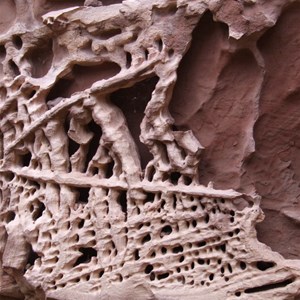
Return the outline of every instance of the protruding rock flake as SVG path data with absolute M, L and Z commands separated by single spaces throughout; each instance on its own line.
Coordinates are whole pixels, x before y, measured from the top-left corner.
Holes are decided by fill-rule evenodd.
M 52 300 L 145 299 L 297 299 L 300 295 L 300 261 L 287 259 L 257 240 L 255 225 L 264 219 L 259 190 L 242 188 L 237 182 L 249 182 L 241 178 L 246 160 L 256 151 L 254 137 L 261 143 L 262 137 L 253 133 L 258 114 L 260 92 L 269 90 L 263 76 L 275 59 L 265 45 L 266 40 L 276 46 L 276 32 L 266 32 L 291 8 L 300 10 L 298 5 L 279 0 L 272 2 L 256 0 L 239 1 L 179 0 L 66 0 L 0 0 L 0 293 L 0 299 Z M 222 94 L 239 100 L 235 103 L 225 102 L 217 138 L 208 135 L 216 126 L 211 115 L 220 116 L 218 97 Z M 216 185 L 205 172 L 207 160 L 214 158 L 216 171 L 220 170 L 225 156 L 229 158 L 228 173 L 219 171 Z M 289 208 L 284 211 L 292 220 L 298 220 L 297 213 Z M 288 106 L 300 92 L 291 87 Z M 216 188 L 227 175 L 232 186 Z M 211 143 L 221 144 L 215 153 L 205 147 Z M 234 105 L 245 106 L 242 112 L 233 109 Z M 270 119 L 267 108 L 263 108 L 266 112 L 263 121 Z M 228 118 L 237 120 L 234 126 L 228 124 Z M 206 42 L 210 51 L 201 48 Z M 231 94 L 225 88 L 233 85 Z M 226 131 L 230 131 L 226 137 L 219 138 Z

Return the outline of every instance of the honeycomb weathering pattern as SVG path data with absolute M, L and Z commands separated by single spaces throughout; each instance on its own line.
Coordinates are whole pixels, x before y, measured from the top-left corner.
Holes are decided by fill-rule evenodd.
M 0 236 L 0 298 L 37 299 L 296 299 L 300 291 L 300 261 L 286 260 L 256 239 L 255 224 L 263 219 L 259 196 L 241 194 L 233 190 L 219 190 L 201 185 L 199 181 L 199 164 L 203 148 L 191 131 L 180 131 L 175 128 L 168 107 L 176 80 L 176 71 L 191 42 L 193 30 L 205 13 L 210 10 L 216 20 L 227 24 L 232 50 L 248 46 L 260 65 L 261 58 L 255 47 L 255 37 L 274 25 L 284 6 L 279 0 L 269 5 L 262 1 L 186 1 L 114 1 L 101 5 L 100 1 L 3 0 L 0 5 L 2 20 L 0 24 L 0 98 L 1 125 L 0 140 L 1 169 Z M 150 161 L 142 161 L 147 155 L 128 126 L 129 122 L 119 106 L 126 107 L 126 93 L 133 93 L 137 107 L 142 100 L 146 106 L 141 124 L 140 140 L 152 154 Z

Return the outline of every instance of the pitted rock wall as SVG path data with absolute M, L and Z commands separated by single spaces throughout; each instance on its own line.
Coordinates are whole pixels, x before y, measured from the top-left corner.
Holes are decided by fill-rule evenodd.
M 297 22 L 299 7 L 297 3 L 282 1 L 218 1 L 191 0 L 141 1 L 136 0 L 116 1 L 2 0 L 0 4 L 0 160 L 0 297 L 22 299 L 295 299 L 300 295 L 300 264 L 297 258 L 298 243 L 297 110 L 298 92 L 297 75 L 298 31 Z M 273 248 L 258 241 L 255 227 L 260 221 L 259 238 Z

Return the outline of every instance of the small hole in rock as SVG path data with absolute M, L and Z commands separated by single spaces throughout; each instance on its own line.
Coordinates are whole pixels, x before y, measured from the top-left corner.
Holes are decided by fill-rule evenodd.
M 14 173 L 13 173 L 9 171 L 8 171 L 4 173 L 4 176 L 5 180 L 9 182 L 13 180 L 15 176 Z
M 16 36 L 13 36 L 12 40 L 14 45 L 16 48 L 16 49 L 20 50 L 22 48 L 23 42 L 20 36 L 14 35 Z
M 264 271 L 275 266 L 275 263 L 271 262 L 263 261 L 258 261 L 256 264 L 256 266 L 259 270 Z
M 117 201 L 118 203 L 121 207 L 121 209 L 125 216 L 125 222 L 127 219 L 127 192 L 125 191 L 121 191 L 118 197 Z
M 39 258 L 38 254 L 34 251 L 31 245 L 30 244 L 29 256 L 28 254 L 27 264 L 25 265 L 33 266 L 37 258 Z
M 9 211 L 7 214 L 6 221 L 8 223 L 14 220 L 16 215 L 15 214 L 13 211 Z
M 171 58 L 174 54 L 174 50 L 173 49 L 169 49 L 168 52 L 168 56 Z
M 80 265 L 78 264 L 86 263 L 90 262 L 92 257 L 97 257 L 97 251 L 93 248 L 84 248 L 82 247 L 78 250 L 82 253 L 81 255 L 77 260 L 73 266 L 74 267 Z
M 206 245 L 206 242 L 205 241 L 201 241 L 196 244 L 198 248 L 199 247 L 202 247 Z
M 21 156 L 21 160 L 22 166 L 27 167 L 30 165 L 31 160 L 32 156 L 30 152 L 27 153 Z
M 16 76 L 20 75 L 20 72 L 18 67 L 14 61 L 12 60 L 10 60 L 8 64 L 11 70 L 14 74 L 14 76 Z
M 126 53 L 126 67 L 127 69 L 131 67 L 132 61 L 132 57 L 131 53 L 127 52 Z
M 79 203 L 88 203 L 90 188 L 91 187 L 77 187 L 73 189 L 77 192 L 77 197 L 76 202 Z
M 153 193 L 147 193 L 147 196 L 145 200 L 144 199 L 144 204 L 148 202 L 153 203 L 154 202 L 155 194 Z
M 36 93 L 36 92 L 37 91 L 33 90 L 29 93 L 28 98 L 29 99 L 33 98 Z
M 225 244 L 221 244 L 220 247 L 220 248 L 224 254 L 226 251 L 226 245 Z
M 92 120 L 87 126 L 88 131 L 92 133 L 93 135 L 93 136 L 88 146 L 88 152 L 86 156 L 85 169 L 86 171 L 88 168 L 89 164 L 93 159 L 99 147 L 99 143 L 102 135 L 102 131 L 100 126 L 99 126 Z
M 146 274 L 150 274 L 152 272 L 153 268 L 153 266 L 151 265 L 147 265 L 146 269 L 145 267 L 145 272 Z
M 178 181 L 181 176 L 182 175 L 178 172 L 172 172 L 170 175 L 170 177 L 172 184 L 177 185 L 178 183 Z
M 99 36 L 101 39 L 105 39 L 105 40 L 113 37 L 122 33 L 122 30 L 119 28 L 111 28 L 113 29 L 109 29 L 105 31 L 101 31 L 99 34 Z
M 151 182 L 152 181 L 155 174 L 155 169 L 152 165 L 147 171 L 147 176 L 146 176 L 148 180 L 149 181 Z
M 288 285 L 294 282 L 295 279 L 294 278 L 290 278 L 283 281 L 272 283 L 264 285 L 251 288 L 247 288 L 245 291 L 245 293 L 249 294 L 254 293 L 267 291 L 273 289 L 286 287 Z
M 106 165 L 106 171 L 105 178 L 109 178 L 113 176 L 114 161 L 112 160 L 111 162 Z
M 103 275 L 104 273 L 104 270 L 100 270 L 98 275 L 100 279 Z
M 243 270 L 247 269 L 246 268 L 246 263 L 242 261 L 241 263 L 240 261 L 240 268 Z
M 144 51 L 145 60 L 148 60 L 149 52 L 146 48 Z
M 209 221 L 210 219 L 208 214 L 206 214 L 205 219 L 205 223 L 209 223 Z
M 144 236 L 142 240 L 142 244 L 146 244 L 145 243 L 150 241 L 151 239 L 151 238 L 150 234 L 148 234 Z
M 70 157 L 75 153 L 76 153 L 80 146 L 80 145 L 76 143 L 76 142 L 71 139 L 69 139 L 68 147 L 69 157 Z
M 160 53 L 162 51 L 163 47 L 163 43 L 162 38 L 161 40 L 160 38 L 155 41 L 155 42 Z
M 4 45 L 0 45 L 0 61 L 4 60 L 6 55 L 6 49 Z
M 135 260 L 139 260 L 140 258 L 139 254 L 139 250 L 137 248 L 134 253 Z
M 177 198 L 175 194 L 173 194 L 173 209 L 176 209 L 177 203 Z
M 85 220 L 84 222 L 84 218 L 83 220 L 82 218 L 78 224 L 78 228 L 83 228 Z
M 186 185 L 190 185 L 192 183 L 192 179 L 190 177 L 186 176 L 183 177 L 184 183 Z
M 169 273 L 165 273 L 157 275 L 157 279 L 160 280 L 167 278 L 169 275 Z
M 35 221 L 42 216 L 44 209 L 45 211 L 45 206 L 43 202 L 38 201 L 37 207 L 35 208 L 33 213 L 32 216 L 33 220 Z
M 166 235 L 170 235 L 172 232 L 172 227 L 168 225 L 167 225 L 163 227 L 161 231 L 160 236 L 162 237 Z
M 179 246 L 173 248 L 172 251 L 174 253 L 178 253 L 183 252 L 183 248 L 180 244 Z

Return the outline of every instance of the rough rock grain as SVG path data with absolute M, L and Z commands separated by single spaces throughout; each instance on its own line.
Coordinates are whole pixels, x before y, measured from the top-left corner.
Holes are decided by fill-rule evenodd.
M 296 1 L 148 0 L 65 1 L 51 0 L 0 0 L 0 7 L 0 263 L 0 299 L 83 299 L 298 299 L 300 295 L 300 263 L 298 259 L 299 221 L 298 127 L 299 23 L 300 6 Z M 269 246 L 258 241 L 255 227 L 260 222 L 257 236 Z

